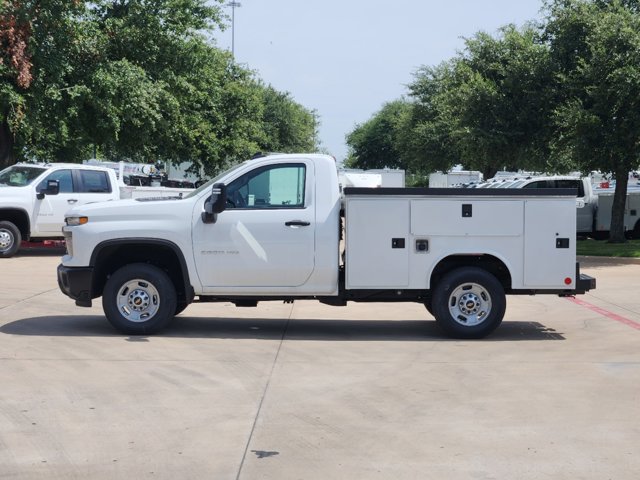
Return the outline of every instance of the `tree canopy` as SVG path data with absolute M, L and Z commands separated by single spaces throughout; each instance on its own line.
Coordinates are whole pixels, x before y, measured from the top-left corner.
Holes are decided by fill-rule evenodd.
M 545 86 L 549 78 L 548 49 L 538 41 L 538 32 L 531 27 L 521 30 L 507 25 L 496 38 L 482 32 L 465 41 L 465 48 L 458 56 L 435 67 L 425 66 L 419 69 L 409 87 L 410 110 L 404 117 L 400 135 L 394 149 L 399 157 L 406 158 L 412 170 L 422 172 L 445 171 L 459 162 L 469 168 L 481 170 L 487 178 L 493 176 L 497 170 L 517 166 L 523 169 L 545 165 L 547 150 L 543 139 L 547 129 L 545 121 L 548 116 L 548 102 L 540 101 L 540 97 L 548 95 Z M 356 152 L 355 164 L 362 163 Z M 352 142 L 352 137 L 348 136 L 348 142 Z
M 549 42 L 557 80 L 557 102 L 552 121 L 556 127 L 550 139 L 554 159 L 558 162 L 567 159 L 585 171 L 596 170 L 613 173 L 616 179 L 610 241 L 624 241 L 623 220 L 629 171 L 637 168 L 640 163 L 640 2 L 628 0 L 571 1 L 559 0 L 550 5 L 548 19 L 545 31 Z
M 409 112 L 409 104 L 401 99 L 385 104 L 375 116 L 366 122 L 357 126 L 347 137 L 347 142 L 350 147 L 349 157 L 346 164 L 365 169 L 394 168 L 406 168 L 399 145 L 401 132 L 406 119 L 404 118 Z
M 211 31 L 224 27 L 220 3 L 201 0 L 100 0 L 89 2 L 77 0 L 2 0 L 0 20 L 0 165 L 23 159 L 77 161 L 91 157 L 94 151 L 106 159 L 142 161 L 192 161 L 211 173 L 228 163 L 262 150 L 317 149 L 317 118 L 314 112 L 297 103 L 288 95 L 263 84 L 253 72 L 235 63 L 230 53 L 217 48 L 209 39 Z
M 510 25 L 503 27 L 496 36 L 481 32 L 466 40 L 464 49 L 451 59 L 436 66 L 422 66 L 409 86 L 409 103 L 406 111 L 394 119 L 383 109 L 346 137 L 353 152 L 352 165 L 366 166 L 371 156 L 369 151 L 379 149 L 379 143 L 414 173 L 445 171 L 459 163 L 468 168 L 480 170 L 488 179 L 501 169 L 515 170 L 522 169 L 555 173 L 579 170 L 589 173 L 592 169 L 614 174 L 617 181 L 611 227 L 611 240 L 624 241 L 623 219 L 628 173 L 640 165 L 640 0 L 550 0 L 545 3 L 545 19 L 538 24 L 530 24 L 520 28 Z M 372 125 L 391 125 L 401 122 L 398 134 L 390 135 L 390 129 L 373 130 Z

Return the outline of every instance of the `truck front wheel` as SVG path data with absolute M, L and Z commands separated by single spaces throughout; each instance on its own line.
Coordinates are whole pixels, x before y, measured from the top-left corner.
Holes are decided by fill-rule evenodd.
M 449 335 L 458 338 L 482 338 L 494 331 L 501 324 L 506 308 L 506 300 L 503 286 L 494 276 L 485 270 L 473 267 L 454 269 L 441 279 L 434 289 L 432 307 L 435 318 L 440 327 Z
M 159 268 L 152 265 L 139 263 L 124 266 L 111 275 L 105 285 L 102 298 L 103 309 L 108 320 L 116 329 L 122 333 L 130 335 L 143 335 L 156 333 L 168 325 L 176 313 L 177 297 L 175 287 L 166 273 Z
M 8 258 L 14 255 L 19 249 L 21 241 L 21 234 L 19 229 L 12 222 L 6 221 L 0 221 L 0 258 Z

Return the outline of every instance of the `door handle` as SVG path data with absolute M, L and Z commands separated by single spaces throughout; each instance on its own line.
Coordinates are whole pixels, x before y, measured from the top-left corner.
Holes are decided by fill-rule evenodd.
M 310 226 L 310 222 L 303 221 L 297 220 L 293 220 L 295 221 L 289 221 L 285 222 L 285 226 L 292 227 Z
M 78 200 L 76 199 L 68 199 L 67 202 L 71 204 L 77 203 Z

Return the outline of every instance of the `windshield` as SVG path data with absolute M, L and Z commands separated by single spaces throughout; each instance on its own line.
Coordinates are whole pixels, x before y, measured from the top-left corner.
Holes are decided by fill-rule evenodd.
M 202 192 L 211 188 L 212 185 L 235 170 L 239 168 L 244 165 L 244 163 L 240 163 L 221 173 L 219 175 L 203 184 L 195 190 L 184 196 L 183 198 L 190 198 L 198 195 Z
M 32 167 L 15 165 L 0 171 L 0 186 L 25 186 L 30 184 L 46 170 L 46 168 L 38 167 Z

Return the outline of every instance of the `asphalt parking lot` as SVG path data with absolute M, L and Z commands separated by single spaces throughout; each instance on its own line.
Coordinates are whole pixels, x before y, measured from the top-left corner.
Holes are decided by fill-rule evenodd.
M 597 290 L 573 300 L 549 296 L 509 297 L 505 322 L 491 337 L 480 341 L 449 340 L 442 335 L 424 308 L 413 304 L 357 304 L 339 308 L 308 302 L 260 304 L 258 308 L 240 309 L 227 304 L 193 304 L 163 335 L 152 337 L 119 336 L 105 320 L 98 300 L 90 310 L 77 307 L 59 292 L 54 275 L 60 251 L 34 249 L 0 262 L 0 479 L 390 479 L 636 479 L 640 470 L 640 299 L 640 262 L 582 259 L 582 271 L 598 278 Z

